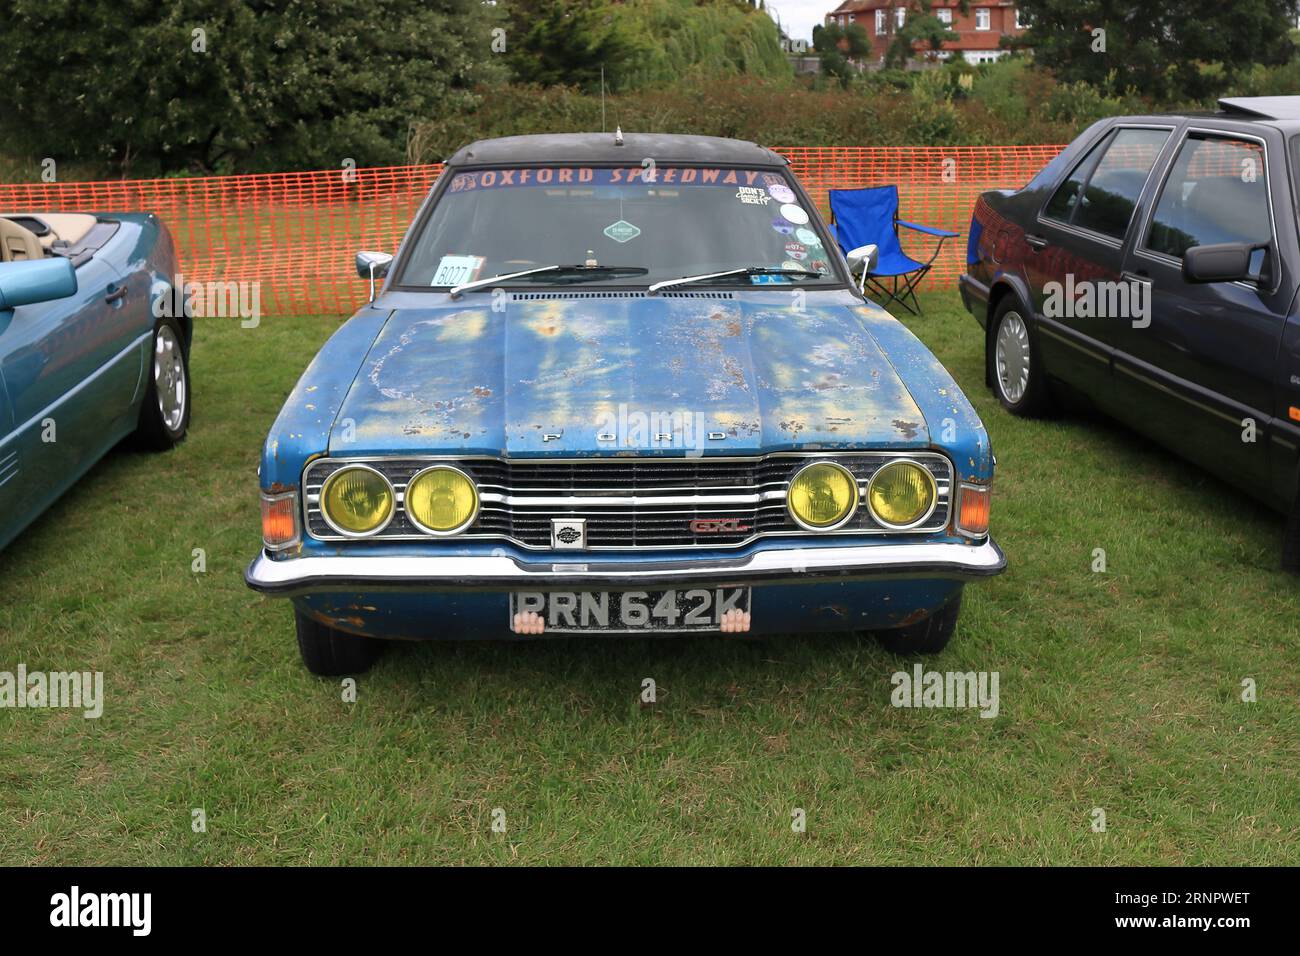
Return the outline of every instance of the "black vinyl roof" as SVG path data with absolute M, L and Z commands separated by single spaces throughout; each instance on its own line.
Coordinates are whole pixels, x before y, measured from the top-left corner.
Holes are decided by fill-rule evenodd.
M 786 167 L 787 161 L 777 153 L 751 142 L 710 136 L 626 133 L 622 135 L 622 145 L 618 144 L 615 132 L 526 135 L 477 141 L 459 150 L 447 160 L 448 166 L 538 164 L 640 164 L 648 157 L 656 163 L 737 165 L 751 167 L 773 166 Z

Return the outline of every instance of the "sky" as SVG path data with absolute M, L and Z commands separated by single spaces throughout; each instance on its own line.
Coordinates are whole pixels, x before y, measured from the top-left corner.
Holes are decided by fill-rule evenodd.
M 811 40 L 813 26 L 822 23 L 826 14 L 840 5 L 841 0 L 767 0 L 768 14 L 779 14 L 780 20 L 788 35 L 795 39 Z

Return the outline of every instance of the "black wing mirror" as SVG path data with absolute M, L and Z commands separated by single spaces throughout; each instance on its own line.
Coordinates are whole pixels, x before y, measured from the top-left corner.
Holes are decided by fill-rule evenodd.
M 1187 281 L 1200 283 L 1242 281 L 1262 281 L 1266 278 L 1267 258 L 1267 245 L 1244 243 L 1226 243 L 1222 244 L 1197 246 L 1188 249 L 1184 254 L 1182 268 L 1183 276 Z M 1257 251 L 1262 253 L 1257 270 L 1251 267 Z

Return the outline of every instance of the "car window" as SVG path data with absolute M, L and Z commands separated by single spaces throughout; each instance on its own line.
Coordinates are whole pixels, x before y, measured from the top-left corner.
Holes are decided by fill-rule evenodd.
M 1254 141 L 1192 132 L 1181 147 L 1160 194 L 1148 233 L 1147 248 L 1179 259 L 1192 246 L 1235 242 L 1268 243 L 1272 235 L 1263 145 Z
M 1139 196 L 1154 164 L 1169 135 L 1169 130 L 1122 128 L 1093 150 L 1076 169 L 1048 203 L 1047 216 L 1121 240 L 1126 232 Z
M 396 284 L 406 287 L 442 287 L 549 265 L 586 264 L 647 270 L 630 281 L 626 273 L 593 280 L 595 284 L 644 285 L 662 280 L 750 267 L 812 271 L 822 277 L 758 276 L 734 281 L 757 284 L 776 282 L 822 285 L 839 282 L 816 210 L 803 208 L 791 180 L 776 170 L 661 166 L 650 172 L 638 165 L 631 167 L 556 166 L 456 171 L 415 237 Z M 573 276 L 525 276 L 520 282 L 563 282 Z
M 1100 155 L 1106 141 L 1104 138 L 1100 143 L 1094 146 L 1075 167 L 1049 200 L 1044 213 L 1049 218 L 1068 222 L 1072 215 L 1084 183 Z

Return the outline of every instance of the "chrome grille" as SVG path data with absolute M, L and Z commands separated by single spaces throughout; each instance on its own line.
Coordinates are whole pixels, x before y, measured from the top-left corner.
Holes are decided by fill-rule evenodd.
M 912 459 L 932 471 L 938 491 L 938 503 L 932 515 L 918 527 L 902 533 L 877 525 L 864 503 L 847 525 L 827 534 L 910 534 L 939 532 L 948 525 L 953 482 L 951 462 L 940 454 L 927 452 L 895 455 L 881 453 L 777 454 L 756 458 L 597 458 L 554 460 L 512 460 L 458 457 L 367 459 L 363 462 L 381 471 L 395 486 L 399 508 L 391 523 L 373 539 L 427 540 L 431 537 L 412 525 L 401 508 L 405 486 L 416 473 L 439 461 L 457 466 L 475 481 L 481 497 L 480 514 L 469 530 L 455 538 L 508 540 L 528 549 L 551 549 L 551 518 L 569 516 L 586 518 L 588 550 L 706 548 L 737 547 L 763 535 L 809 535 L 789 518 L 784 500 L 791 475 L 810 461 L 822 459 L 845 465 L 857 478 L 862 496 L 872 475 L 884 464 L 898 458 Z M 320 540 L 344 540 L 326 524 L 318 506 L 321 485 L 331 473 L 349 463 L 349 459 L 322 459 L 310 464 L 304 476 L 306 530 Z M 740 530 L 693 532 L 694 519 L 737 519 Z

